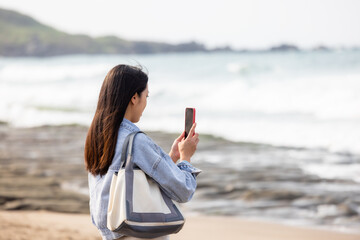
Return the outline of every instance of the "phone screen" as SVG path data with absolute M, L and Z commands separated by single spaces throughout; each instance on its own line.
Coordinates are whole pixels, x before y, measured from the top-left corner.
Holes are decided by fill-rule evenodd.
M 185 138 L 187 137 L 193 124 L 195 121 L 195 108 L 186 108 L 185 113 Z

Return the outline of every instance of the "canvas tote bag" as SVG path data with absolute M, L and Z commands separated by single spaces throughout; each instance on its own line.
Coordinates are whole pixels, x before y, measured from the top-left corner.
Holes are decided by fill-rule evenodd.
M 132 160 L 132 148 L 134 139 L 137 134 L 143 132 L 135 132 L 128 135 L 125 140 L 122 150 L 121 161 L 121 166 L 118 172 L 114 173 L 110 187 L 110 191 L 107 215 L 107 227 L 112 231 L 129 236 L 140 238 L 154 238 L 178 232 L 183 227 L 185 220 L 175 202 L 168 197 L 154 180 L 148 176 L 140 169 L 135 167 Z

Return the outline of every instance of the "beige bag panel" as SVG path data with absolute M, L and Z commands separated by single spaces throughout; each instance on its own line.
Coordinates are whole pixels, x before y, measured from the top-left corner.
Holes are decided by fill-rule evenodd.
M 168 214 L 171 213 L 163 198 L 159 187 L 155 181 L 147 177 L 142 170 L 134 170 L 133 193 L 133 200 L 134 212 L 148 213 L 152 213 L 156 212 Z M 147 199 L 145 203 L 144 199 Z
M 125 201 L 126 203 L 125 186 L 125 170 L 120 170 L 117 176 L 114 174 L 112 178 L 111 186 L 110 190 L 108 210 L 107 223 L 107 227 L 111 230 L 115 230 L 126 218 L 126 212 L 125 205 L 126 207 Z M 114 203 L 120 203 L 118 204 L 112 204 Z

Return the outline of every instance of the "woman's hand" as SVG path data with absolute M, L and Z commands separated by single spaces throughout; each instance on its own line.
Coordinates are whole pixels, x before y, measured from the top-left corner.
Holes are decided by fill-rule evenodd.
M 185 160 L 189 162 L 191 157 L 195 152 L 199 141 L 199 137 L 198 139 L 199 134 L 193 134 L 195 133 L 196 123 L 194 123 L 186 139 L 185 138 L 185 132 L 184 132 L 176 139 L 175 140 L 172 146 L 171 150 L 169 154 L 175 164 L 179 159 Z
M 171 150 L 169 154 L 169 155 L 172 159 L 175 164 L 180 158 L 180 154 L 179 150 L 178 145 L 184 137 L 185 135 L 185 131 L 176 139 L 175 140 L 171 148 Z
M 198 139 L 199 134 L 195 133 L 196 123 L 194 123 L 186 139 L 184 138 L 183 137 L 178 145 L 178 147 L 180 155 L 180 159 L 183 160 L 190 162 L 190 158 L 192 157 L 196 150 L 198 142 L 199 142 L 199 137 Z

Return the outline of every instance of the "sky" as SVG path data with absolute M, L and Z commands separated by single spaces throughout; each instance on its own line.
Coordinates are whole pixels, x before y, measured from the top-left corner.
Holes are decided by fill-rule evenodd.
M 144 40 L 177 43 L 192 41 L 203 43 L 209 48 L 228 45 L 236 49 L 260 49 L 284 43 L 294 44 L 304 48 L 309 48 L 321 45 L 326 45 L 332 47 L 345 47 L 360 46 L 360 0 L 215 0 L 183 0 L 179 1 L 163 0 L 130 0 L 126 1 L 116 0 L 63 0 L 59 1 L 37 0 L 26 1 L 22 0 L 0 0 L 0 7 L 17 11 L 33 17 L 41 22 L 66 32 L 96 36 L 113 35 L 130 40 Z

